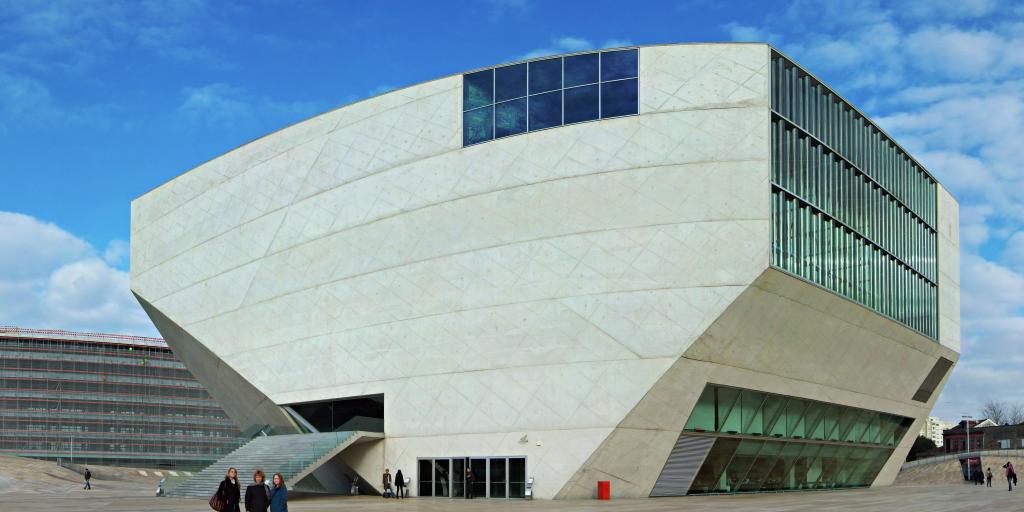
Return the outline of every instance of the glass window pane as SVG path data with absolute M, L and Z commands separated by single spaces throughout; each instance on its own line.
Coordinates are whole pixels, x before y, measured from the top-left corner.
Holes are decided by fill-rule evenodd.
M 525 498 L 526 465 L 525 458 L 509 458 L 509 498 Z
M 493 139 L 493 107 L 485 107 L 464 113 L 463 138 L 463 145 L 469 145 Z
M 465 463 L 465 459 L 460 458 L 458 459 L 452 459 L 452 466 L 451 477 L 452 485 L 452 492 L 451 496 L 456 498 L 465 497 L 466 490 L 465 487 L 465 476 L 466 470 Z
M 533 94 L 562 88 L 562 59 L 558 58 L 529 62 L 529 93 Z
M 735 451 L 739 443 L 738 439 L 719 438 L 715 440 L 714 444 L 705 459 L 693 481 L 689 493 L 724 492 L 728 491 L 724 473 L 727 465 L 732 459 Z
M 601 81 L 638 77 L 638 50 L 633 49 L 631 50 L 626 50 L 607 52 L 601 52 Z
M 494 498 L 506 498 L 506 459 L 500 458 L 498 459 L 490 459 L 490 478 L 489 482 L 490 488 L 490 492 L 489 497 Z
M 562 95 L 560 91 L 553 92 L 529 97 L 529 130 L 532 131 L 560 125 L 562 107 L 561 103 Z
M 450 459 L 436 459 L 433 461 L 434 477 L 434 496 L 439 497 L 449 497 L 449 467 Z
M 731 492 L 737 491 L 743 484 L 748 482 L 747 476 L 764 442 L 759 440 L 742 440 L 727 468 L 724 475 L 726 489 Z
M 496 68 L 495 73 L 495 102 L 499 102 L 510 99 L 526 96 L 526 74 L 527 68 L 526 63 Z
M 606 118 L 627 115 L 634 115 L 638 113 L 638 84 L 636 79 L 633 79 L 601 84 L 601 117 Z
M 741 408 L 742 433 L 748 435 L 763 435 L 763 418 L 762 407 L 766 397 L 765 393 L 749 390 L 743 390 L 741 398 Z
M 590 53 L 587 54 L 564 57 L 564 87 L 570 87 L 598 82 L 599 60 L 599 53 Z
M 597 84 L 569 89 L 564 90 L 565 112 L 565 124 L 594 120 L 598 119 L 599 115 L 598 88 Z
M 463 110 L 468 110 L 493 103 L 493 70 L 486 70 L 470 74 L 464 75 L 463 92 Z
M 685 430 L 710 432 L 715 430 L 715 386 L 706 386 L 692 412 L 684 428 Z
M 473 476 L 472 491 L 474 497 L 486 497 L 487 483 L 487 459 L 471 459 L 470 464 L 470 468 Z
M 495 138 L 499 138 L 525 132 L 527 127 L 527 117 L 526 112 L 527 102 L 526 98 L 519 99 L 497 104 L 495 106 Z
M 432 473 L 431 460 L 418 460 L 418 488 L 417 495 L 427 497 L 432 496 Z
M 741 428 L 740 413 L 740 390 L 732 388 L 727 388 L 723 387 L 717 389 L 718 432 L 736 434 L 740 432 Z

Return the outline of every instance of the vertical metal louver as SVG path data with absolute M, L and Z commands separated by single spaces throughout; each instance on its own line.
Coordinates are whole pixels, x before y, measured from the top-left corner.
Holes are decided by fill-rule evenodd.
M 713 437 L 680 435 L 650 495 L 651 497 L 668 496 L 681 496 L 686 494 L 698 471 L 715 441 Z

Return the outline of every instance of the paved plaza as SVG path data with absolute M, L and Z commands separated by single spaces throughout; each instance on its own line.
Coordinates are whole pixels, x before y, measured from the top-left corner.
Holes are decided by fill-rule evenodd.
M 641 500 L 587 501 L 534 501 L 419 499 L 399 501 L 368 497 L 314 497 L 292 500 L 288 509 L 295 512 L 311 511 L 335 511 L 372 512 L 398 510 L 434 512 L 450 511 L 543 511 L 576 512 L 596 510 L 611 510 L 627 512 L 652 511 L 733 511 L 737 512 L 812 511 L 868 511 L 935 512 L 976 509 L 1007 510 L 1024 510 L 1024 492 L 1007 492 L 1004 487 L 985 488 L 966 485 L 944 485 L 940 486 L 897 486 L 884 488 L 811 493 L 787 493 L 702 497 L 663 498 Z M 76 490 L 48 495 L 11 493 L 0 495 L 0 510 L 26 512 L 40 511 L 55 512 L 197 512 L 210 510 L 204 501 L 143 496 L 141 489 L 130 490 L 122 486 L 117 492 L 98 489 L 87 493 Z

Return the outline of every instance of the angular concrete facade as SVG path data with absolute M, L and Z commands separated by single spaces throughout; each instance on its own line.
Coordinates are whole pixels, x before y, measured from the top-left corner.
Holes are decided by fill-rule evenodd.
M 300 431 L 282 405 L 383 394 L 385 440 L 346 462 L 365 477 L 400 467 L 414 480 L 418 457 L 524 456 L 538 498 L 591 497 L 596 480 L 612 480 L 613 496 L 649 496 L 705 383 L 778 393 L 914 418 L 916 433 L 940 393 L 923 403 L 910 399 L 940 357 L 956 362 L 959 348 L 959 289 L 956 202 L 940 190 L 940 342 L 771 266 L 771 48 L 755 43 L 640 47 L 638 115 L 560 127 L 462 147 L 462 75 L 441 78 L 365 100 L 283 129 L 191 170 L 132 202 L 132 289 L 176 353 L 243 427 L 273 426 L 279 432 Z M 890 484 L 914 436 L 907 435 L 874 482 Z

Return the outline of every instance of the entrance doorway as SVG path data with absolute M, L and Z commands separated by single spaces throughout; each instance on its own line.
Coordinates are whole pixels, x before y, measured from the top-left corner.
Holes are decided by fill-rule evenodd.
M 474 498 L 525 498 L 526 457 L 453 457 L 451 458 L 420 458 L 417 462 L 418 497 L 468 498 L 471 491 Z M 466 486 L 466 471 L 468 467 L 473 477 L 471 487 Z

